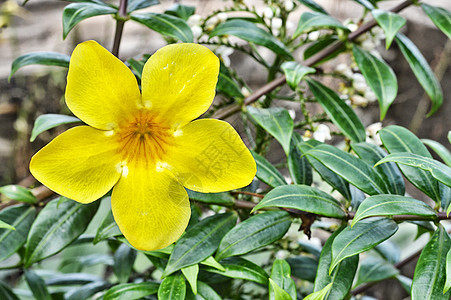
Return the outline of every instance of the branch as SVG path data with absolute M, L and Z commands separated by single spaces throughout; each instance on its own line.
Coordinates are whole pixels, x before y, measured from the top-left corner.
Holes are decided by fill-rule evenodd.
M 116 24 L 116 29 L 113 46 L 112 53 L 114 55 L 118 58 L 120 44 L 121 42 L 122 35 L 123 29 L 125 23 L 125 19 L 127 16 L 127 0 L 120 0 L 117 17 Z

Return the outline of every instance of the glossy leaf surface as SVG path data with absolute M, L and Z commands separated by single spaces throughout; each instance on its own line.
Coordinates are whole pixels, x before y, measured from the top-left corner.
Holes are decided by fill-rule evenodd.
M 68 68 L 69 66 L 70 56 L 64 54 L 53 52 L 32 52 L 34 53 L 29 53 L 21 56 L 15 59 L 12 64 L 10 74 L 8 80 L 10 80 L 13 75 L 17 72 L 17 70 L 25 66 L 36 64 L 42 65 L 46 65 L 63 67 Z
M 373 16 L 379 25 L 384 31 L 386 40 L 386 49 L 389 49 L 394 38 L 397 32 L 404 26 L 406 22 L 405 18 L 395 13 L 381 10 L 379 9 L 375 9 L 371 11 Z
M 336 19 L 326 14 L 317 12 L 304 12 L 301 16 L 297 27 L 293 36 L 293 38 L 298 37 L 300 34 L 308 32 L 319 29 L 340 29 L 346 31 L 346 32 L 350 30 L 347 27 L 343 25 Z
M 268 161 L 263 157 L 259 155 L 255 152 L 251 151 L 256 163 L 257 167 L 257 175 L 256 173 L 257 178 L 271 187 L 275 187 L 283 185 L 288 185 L 281 173 Z
M 191 29 L 183 19 L 170 15 L 166 14 L 154 13 L 135 13 L 131 15 L 131 19 L 146 26 L 147 27 L 165 36 L 169 36 L 176 39 L 181 41 L 187 43 L 193 42 L 193 35 Z
M 39 116 L 35 121 L 30 138 L 30 142 L 33 142 L 39 134 L 45 131 L 58 126 L 66 124 L 81 123 L 82 121 L 75 117 L 71 116 L 56 114 L 45 114 Z

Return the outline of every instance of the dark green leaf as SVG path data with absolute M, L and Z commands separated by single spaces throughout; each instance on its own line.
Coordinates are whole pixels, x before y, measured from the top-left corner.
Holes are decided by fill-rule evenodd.
M 292 276 L 296 277 L 300 279 L 309 281 L 314 282 L 318 266 L 318 262 L 316 259 L 306 256 L 297 256 L 295 257 L 291 257 L 287 259 L 292 271 Z
M 158 299 L 161 300 L 179 300 L 177 299 L 183 300 L 185 299 L 186 289 L 186 284 L 184 279 L 182 275 L 172 275 L 165 278 L 160 285 L 158 292 Z
M 149 295 L 156 294 L 159 288 L 159 284 L 157 283 L 146 281 L 148 282 L 134 283 L 130 283 L 120 284 L 113 287 L 108 290 L 103 296 L 103 300 L 108 300 L 125 299 L 129 300 L 140 299 Z
M 263 157 L 259 155 L 255 152 L 251 150 L 251 152 L 255 160 L 257 167 L 257 172 L 256 176 L 263 182 L 272 187 L 282 186 L 283 185 L 288 185 L 284 178 L 278 170 L 269 162 Z
M 200 202 L 210 204 L 217 204 L 221 205 L 230 206 L 234 204 L 235 203 L 234 199 L 230 194 L 226 192 L 220 193 L 202 193 L 194 191 L 187 189 L 188 195 L 190 199 Z
M 275 188 L 268 193 L 255 207 L 252 211 L 267 207 L 275 207 L 290 208 L 330 217 L 341 218 L 345 217 L 346 213 L 338 201 L 327 193 L 316 188 L 304 185 L 287 185 Z
M 76 123 L 81 123 L 82 121 L 75 117 L 71 116 L 56 114 L 45 114 L 39 116 L 35 121 L 30 138 L 30 142 L 33 142 L 39 134 L 49 129 L 56 127 L 60 125 Z
M 14 293 L 9 286 L 4 283 L 5 282 L 0 281 L 0 299 L 5 300 L 19 300 L 19 299 Z
M 451 39 L 451 12 L 443 8 L 430 5 L 429 5 L 425 3 L 421 3 L 420 5 L 424 11 L 439 29 L 448 36 L 449 39 Z
M 42 209 L 30 230 L 27 241 L 25 255 L 24 259 L 26 268 L 34 263 L 57 253 L 77 239 L 86 229 L 89 223 L 96 212 L 99 205 L 100 201 L 96 201 L 90 204 L 81 204 L 68 199 L 59 204 L 59 198 L 50 202 Z
M 281 66 L 281 67 L 284 72 L 286 79 L 287 83 L 290 87 L 292 90 L 296 90 L 297 87 L 304 77 L 305 75 L 314 73 L 317 71 L 313 68 L 309 67 L 298 64 L 296 61 L 287 61 L 289 62 L 284 62 Z
M 342 25 L 338 20 L 326 14 L 317 12 L 304 12 L 301 16 L 299 21 L 298 26 L 294 33 L 293 38 L 297 38 L 300 34 L 320 29 L 340 29 L 347 32 L 350 30 L 346 26 Z
M 79 3 L 72 3 L 66 6 L 63 11 L 63 18 L 62 16 L 63 24 L 63 39 L 65 39 L 74 26 L 78 24 L 82 20 L 95 16 L 111 14 L 117 13 L 117 9 L 106 5 L 101 5 L 96 3 L 84 2 Z
M 393 71 L 384 61 L 377 58 L 368 52 L 353 44 L 353 54 L 356 62 L 366 81 L 375 94 L 379 102 L 380 112 L 380 119 L 383 120 L 390 106 L 396 98 L 398 87 L 396 75 Z
M 33 271 L 33 270 L 29 269 L 25 271 L 25 278 L 29 287 L 32 292 L 35 299 L 42 300 L 48 300 L 52 299 L 47 288 L 43 279 L 39 276 Z
M 317 101 L 318 101 L 336 126 L 352 141 L 356 143 L 365 141 L 366 137 L 365 128 L 353 110 L 332 90 L 323 85 L 317 81 L 311 79 L 307 79 L 309 87 Z
M 299 2 L 312 10 L 316 12 L 323 13 L 323 14 L 327 14 L 327 12 L 319 5 L 313 0 L 298 0 Z
M 376 246 L 375 246 L 374 250 L 382 257 L 389 262 L 393 264 L 398 263 L 400 260 L 401 254 L 401 250 L 399 246 L 393 242 L 389 241 L 391 240 L 386 240 L 380 244 Z
M 88 299 L 92 296 L 98 292 L 102 291 L 110 287 L 111 285 L 109 282 L 105 281 L 96 281 L 81 286 L 73 289 L 69 291 L 64 294 L 64 299 L 67 300 L 71 300 Z
M 15 230 L 15 228 L 9 224 L 1 220 L 0 221 L 0 229 Z
M 290 149 L 291 138 L 294 126 L 293 121 L 289 113 L 286 109 L 278 107 L 263 109 L 262 107 L 261 109 L 249 106 L 247 109 L 250 116 L 263 128 L 267 131 L 280 143 L 286 154 L 288 156 Z
M 325 36 L 315 41 L 308 44 L 303 53 L 304 60 L 306 60 L 324 49 L 334 43 L 338 41 L 338 37 L 335 35 L 328 35 L 330 36 Z M 346 49 L 347 48 L 343 45 L 338 45 L 337 49 L 313 65 L 316 66 L 322 64 L 322 63 L 331 59 L 335 57 Z
M 347 227 L 334 239 L 332 247 L 332 257 L 333 257 L 329 271 L 330 274 L 338 264 L 346 258 L 361 253 L 370 249 L 384 241 L 394 234 L 398 229 L 396 222 L 387 218 L 370 218 L 357 223 L 352 227 Z
M 269 289 L 270 295 L 272 292 L 273 298 L 273 299 L 282 300 L 292 300 L 293 298 L 285 291 L 273 280 L 270 277 L 269 279 Z
M 217 269 L 221 271 L 225 271 L 224 267 L 211 256 L 209 257 L 200 263 L 206 266 L 209 266 Z
M 289 157 L 288 155 L 287 162 L 288 168 L 292 179 L 294 184 L 300 184 L 311 185 L 313 181 L 312 168 L 306 157 L 302 156 L 301 150 L 297 147 L 303 142 L 302 138 L 299 133 L 293 132 L 291 143 Z
M 309 151 L 305 155 L 313 156 L 313 157 L 318 160 L 328 168 L 350 183 L 369 195 L 384 194 L 389 193 L 382 178 L 380 176 L 371 166 L 356 157 L 333 146 L 324 144 L 316 147 Z
M 152 13 L 136 13 L 131 15 L 131 19 L 142 24 L 155 31 L 165 36 L 169 36 L 186 43 L 193 42 L 193 37 L 191 29 L 183 19 L 170 15 L 166 14 Z
M 212 255 L 216 250 L 222 238 L 236 223 L 237 218 L 236 214 L 230 213 L 223 214 L 216 214 L 201 221 L 189 229 L 176 243 L 171 255 L 163 276 L 166 276 L 184 267 L 192 265 L 200 262 Z
M 394 267 L 393 265 L 382 259 L 374 257 L 369 257 L 361 262 L 357 278 L 355 285 L 356 287 L 362 284 L 371 282 L 375 282 L 394 277 L 399 274 L 399 270 Z
M 314 292 L 305 297 L 304 300 L 322 300 L 326 299 L 327 294 L 328 294 L 332 287 L 332 283 L 330 283 L 327 285 L 322 289 L 320 291 Z M 332 297 L 331 299 L 333 299 Z
M 430 116 L 435 113 L 442 104 L 443 100 L 443 96 L 441 88 L 439 82 L 436 77 L 434 73 L 426 60 L 416 46 L 405 36 L 398 32 L 395 39 L 401 51 L 408 62 L 417 79 L 424 89 L 429 96 L 432 102 L 432 106 L 430 111 L 427 116 Z
M 451 246 L 451 240 L 443 226 L 439 225 L 436 231 L 422 251 L 416 266 L 413 279 L 411 296 L 413 300 L 446 300 L 450 299 L 450 290 L 443 294 L 446 278 L 446 258 Z
M 401 275 L 397 275 L 396 278 L 403 288 L 409 295 L 411 292 L 412 279 L 408 277 Z
M 283 290 L 287 292 L 290 297 L 289 299 L 296 299 L 296 287 L 295 283 L 291 277 L 291 271 L 290 266 L 285 260 L 281 259 L 276 259 L 272 266 L 270 279 L 279 287 Z M 279 299 L 271 292 L 271 287 L 270 289 L 270 300 Z
M 395 163 L 387 163 L 373 168 L 380 174 L 387 186 L 391 194 L 405 195 L 405 187 L 404 180 L 401 173 Z M 352 148 L 360 158 L 371 165 L 377 164 L 376 163 L 387 155 L 387 153 L 379 147 L 373 144 L 367 143 L 359 143 L 357 144 L 351 144 Z
M 432 158 L 432 157 L 424 145 L 415 135 L 405 128 L 393 125 L 384 128 L 378 132 L 383 143 L 383 144 L 389 153 L 407 152 L 417 154 L 426 157 Z M 402 165 L 398 165 L 398 166 L 406 178 L 415 186 L 438 203 L 441 201 L 439 185 L 429 172 L 420 169 Z
M 346 199 L 351 200 L 352 198 L 349 188 L 349 184 L 342 178 L 330 170 L 319 161 L 314 158 L 310 156 L 305 156 L 306 152 L 324 143 L 315 140 L 309 140 L 298 145 L 298 148 L 307 159 L 311 165 L 318 173 L 324 181 L 325 181 L 332 187 L 342 194 Z
M 228 96 L 233 97 L 244 98 L 244 97 L 237 83 L 232 78 L 232 76 L 228 70 L 227 67 L 226 68 L 222 62 L 220 65 L 220 71 L 216 88 L 218 91 Z
M 263 46 L 282 56 L 287 59 L 293 59 L 292 55 L 285 45 L 272 35 L 268 32 L 256 26 L 254 23 L 240 19 L 232 19 L 218 25 L 210 34 L 210 38 L 215 36 L 230 35 L 235 36 L 242 39 L 255 44 Z
M 358 3 L 364 7 L 369 10 L 372 10 L 376 8 L 376 6 L 374 5 L 372 0 L 352 0 Z
M 117 236 L 122 234 L 119 229 L 114 219 L 113 215 L 111 211 L 109 211 L 105 217 L 101 224 L 98 228 L 93 243 L 95 244 L 101 241 L 111 237 Z
M 255 215 L 237 225 L 226 234 L 221 241 L 215 258 L 219 261 L 224 258 L 237 255 L 245 254 L 259 248 L 270 244 L 282 238 L 288 230 L 291 224 L 291 217 L 286 211 L 270 211 L 261 214 Z
M 32 53 L 29 53 L 21 56 L 15 59 L 12 64 L 11 69 L 10 76 L 9 74 L 8 80 L 10 80 L 13 75 L 17 72 L 17 70 L 25 66 L 35 64 L 45 65 L 58 66 L 68 68 L 69 66 L 70 56 L 64 54 L 53 52 L 36 52 Z
M 386 49 L 390 49 L 389 48 L 397 32 L 404 26 L 406 22 L 405 18 L 395 13 L 381 10 L 379 9 L 375 9 L 371 11 L 373 16 L 381 28 L 384 30 L 386 42 Z
M 343 226 L 333 233 L 327 240 L 322 249 L 314 284 L 314 292 L 318 292 L 325 288 L 327 285 L 332 284 L 330 291 L 327 299 L 344 299 L 351 289 L 353 280 L 356 272 L 359 260 L 358 254 L 347 258 L 346 258 L 337 265 L 331 275 L 329 275 L 329 271 L 332 259 L 332 245 L 335 238 L 346 226 Z
M 133 265 L 135 261 L 137 252 L 125 244 L 121 244 L 118 248 L 114 254 L 114 263 L 113 270 L 120 283 L 124 283 L 127 282 L 129 278 L 132 271 Z
M 450 167 L 451 167 L 451 153 L 446 147 L 439 143 L 435 141 L 428 139 L 421 139 L 422 142 L 429 147 L 442 159 L 444 163 Z
M 8 198 L 12 200 L 17 201 L 33 204 L 35 204 L 37 201 L 36 197 L 32 194 L 30 190 L 24 187 L 17 185 L 8 185 L 6 186 L 0 187 L 0 194 L 2 194 Z
M 145 8 L 158 4 L 159 4 L 159 1 L 157 0 L 129 0 L 127 3 L 127 11 L 128 13 Z
M 56 285 L 54 286 L 61 285 L 77 285 L 86 284 L 94 282 L 104 281 L 102 278 L 91 274 L 83 273 L 54 273 L 53 275 L 48 277 L 45 281 L 46 285 L 51 286 Z
M 444 289 L 444 293 L 446 293 L 451 287 L 451 249 L 449 249 L 446 258 L 446 268 L 445 266 L 446 273 L 446 277 Z
M 216 292 L 216 291 L 207 284 L 203 282 L 199 281 L 197 281 L 198 287 L 198 294 L 204 298 L 204 299 L 211 300 L 221 300 L 221 298 Z
M 436 212 L 429 206 L 423 202 L 412 198 L 398 195 L 377 195 L 366 198 L 362 203 L 357 211 L 351 225 L 353 226 L 360 220 L 368 217 L 377 216 L 407 215 L 415 215 L 429 217 L 432 219 L 436 217 Z
M 190 285 L 192 290 L 194 294 L 197 294 L 197 279 L 199 271 L 199 265 L 197 264 L 191 266 L 182 268 L 181 270 L 184 276 Z
M 225 268 L 225 271 L 221 271 L 217 269 L 213 268 L 207 268 L 208 272 L 216 273 L 227 277 L 239 279 L 247 280 L 259 283 L 264 285 L 268 285 L 268 276 L 266 272 L 259 266 L 250 261 L 240 257 L 230 257 L 224 259 L 220 261 L 221 265 Z
M 29 230 L 33 221 L 35 217 L 36 212 L 35 208 L 27 205 L 17 205 L 8 207 L 0 211 L 0 219 L 13 226 L 16 230 L 4 229 L 0 228 L 0 261 L 4 260 L 16 252 L 26 241 Z
M 190 16 L 194 14 L 196 8 L 194 6 L 190 6 L 179 4 L 181 3 L 176 3 L 165 11 L 166 14 L 169 14 L 174 15 L 187 21 Z

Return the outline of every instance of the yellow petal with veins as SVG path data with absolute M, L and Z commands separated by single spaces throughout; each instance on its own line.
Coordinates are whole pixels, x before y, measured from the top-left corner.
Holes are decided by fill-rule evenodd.
M 219 69 L 219 59 L 206 47 L 196 44 L 171 44 L 160 49 L 151 56 L 144 66 L 142 77 L 142 94 L 143 104 L 157 114 L 174 126 L 182 125 L 198 117 L 208 109 L 212 102 L 215 95 L 215 87 L 218 79 Z
M 164 248 L 177 240 L 184 231 L 188 223 L 190 216 L 190 206 L 188 197 L 186 191 L 168 170 L 162 168 L 150 167 L 146 168 L 137 164 L 127 166 L 127 170 L 114 188 L 111 199 L 113 215 L 121 231 L 129 242 L 137 249 L 148 251 Z
M 121 159 L 115 138 L 104 131 L 97 130 L 87 126 L 79 126 L 68 130 L 57 137 L 47 145 L 34 155 L 30 163 L 30 170 L 35 178 L 57 193 L 82 203 L 89 203 L 99 198 L 108 192 L 116 183 L 119 180 L 121 172 Z
M 73 52 L 71 57 L 67 79 L 67 84 L 65 96 L 67 105 L 76 116 L 89 125 L 99 129 L 110 130 L 116 127 L 124 120 L 130 119 L 141 104 L 141 96 L 137 82 L 135 77 L 126 65 L 100 45 L 94 41 L 88 41 L 78 45 Z
M 174 146 L 169 149 L 165 161 L 170 166 L 168 167 L 183 184 L 187 188 L 204 193 L 219 192 L 240 188 L 249 185 L 252 181 L 256 173 L 256 164 L 252 156 L 238 134 L 231 125 L 226 122 L 213 119 L 200 119 L 192 122 L 181 128 L 175 135 L 174 142 Z

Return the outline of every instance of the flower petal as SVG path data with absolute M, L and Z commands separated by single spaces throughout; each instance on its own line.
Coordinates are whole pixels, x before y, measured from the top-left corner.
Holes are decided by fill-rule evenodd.
M 252 181 L 256 173 L 256 164 L 252 156 L 238 134 L 231 125 L 226 122 L 213 119 L 202 119 L 194 121 L 183 127 L 175 134 L 175 146 L 168 149 L 167 160 L 168 167 L 183 184 L 187 188 L 204 193 L 219 192 L 240 188 L 249 185 Z
M 121 231 L 129 242 L 137 249 L 149 251 L 164 248 L 178 239 L 184 231 L 188 223 L 190 216 L 190 206 L 188 197 L 186 191 L 168 170 L 160 168 L 158 171 L 154 168 L 147 168 L 137 165 L 130 165 L 127 173 L 125 172 L 113 190 L 112 197 L 112 209 L 114 217 Z
M 215 93 L 215 87 L 218 79 L 219 69 L 219 59 L 206 47 L 196 44 L 171 44 L 160 49 L 151 56 L 143 68 L 142 81 L 143 104 L 159 114 L 162 118 L 170 121 L 170 124 L 175 126 L 182 125 L 198 117 L 206 111 L 212 103 Z
M 94 41 L 88 41 L 78 45 L 73 52 L 71 57 L 67 79 L 67 84 L 65 96 L 67 105 L 76 116 L 86 123 L 96 128 L 106 130 L 114 129 L 122 120 L 129 119 L 131 113 L 135 112 L 141 103 L 141 97 L 138 85 L 135 77 L 131 71 L 117 58 L 100 45 Z
M 57 193 L 82 203 L 89 203 L 99 198 L 108 192 L 119 179 L 121 172 L 120 165 L 121 161 L 117 147 L 118 145 L 112 136 L 108 136 L 107 132 L 98 130 L 87 126 L 78 126 L 68 130 L 57 137 L 33 156 L 30 163 L 30 170 L 34 177 L 49 188 Z

